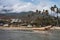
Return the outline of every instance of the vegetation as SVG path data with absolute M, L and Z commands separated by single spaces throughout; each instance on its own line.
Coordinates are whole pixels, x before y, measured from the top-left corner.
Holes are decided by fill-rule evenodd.
M 42 13 L 40 10 L 36 10 L 36 12 L 31 11 L 27 12 L 16 13 L 12 13 L 4 14 L 3 17 L 5 14 L 6 17 L 13 18 L 17 18 L 22 20 L 23 22 L 23 23 L 35 25 L 38 27 L 40 26 L 44 27 L 42 26 L 54 25 L 55 27 L 58 21 L 58 23 L 59 27 L 60 25 L 60 19 L 57 14 L 57 17 L 49 15 L 49 11 L 48 10 L 44 10 L 44 8 Z M 56 13 L 60 13 L 59 9 L 58 11 L 59 8 L 55 5 L 49 9 L 51 9 L 51 11 L 55 12 L 55 8 L 57 8 L 57 9 Z M 8 20 L 10 21 L 3 20 L 3 22 L 11 23 L 10 22 L 12 21 Z M 30 22 L 33 21 L 32 23 Z M 58 19 L 58 20 L 57 21 L 57 19 Z

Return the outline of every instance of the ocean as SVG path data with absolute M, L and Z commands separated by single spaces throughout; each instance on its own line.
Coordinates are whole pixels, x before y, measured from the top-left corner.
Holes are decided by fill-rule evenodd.
M 16 30 L 0 30 L 0 40 L 60 40 L 60 30 L 55 30 L 43 31 L 28 31 Z

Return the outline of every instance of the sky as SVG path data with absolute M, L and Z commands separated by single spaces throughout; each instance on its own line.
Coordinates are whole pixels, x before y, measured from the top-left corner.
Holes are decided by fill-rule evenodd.
M 1 13 L 3 9 L 10 10 L 12 11 L 10 12 L 16 12 L 29 11 L 35 11 L 36 9 L 41 10 L 46 9 L 44 10 L 48 9 L 49 10 L 51 6 L 56 5 L 58 6 L 56 7 L 60 7 L 60 0 L 0 0 L 0 11 Z

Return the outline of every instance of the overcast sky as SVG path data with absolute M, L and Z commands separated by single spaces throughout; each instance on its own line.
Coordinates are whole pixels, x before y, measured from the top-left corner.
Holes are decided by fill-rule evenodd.
M 48 9 L 55 4 L 59 7 L 60 7 L 60 0 L 0 0 L 0 12 L 2 9 L 6 9 L 14 11 L 12 12 L 16 12 L 29 11 L 35 11 L 36 9 L 41 10 L 46 9 L 50 10 Z M 3 8 L 3 7 L 4 7 L 5 8 Z

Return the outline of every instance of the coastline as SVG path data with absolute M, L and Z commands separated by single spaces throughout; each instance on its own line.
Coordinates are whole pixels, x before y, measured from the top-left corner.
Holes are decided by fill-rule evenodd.
M 38 30 L 43 31 L 44 30 L 44 26 L 43 28 L 27 28 L 23 27 L 25 28 L 21 27 L 0 27 L 0 29 L 5 30 Z
M 31 28 L 23 27 L 0 27 L 0 29 L 5 30 L 28 30 L 39 31 L 45 31 L 45 28 L 52 27 L 50 26 L 46 26 L 46 27 L 34 28 L 36 27 Z M 56 26 L 53 27 L 47 30 L 54 30 L 55 29 L 60 30 L 60 27 L 54 27 Z

